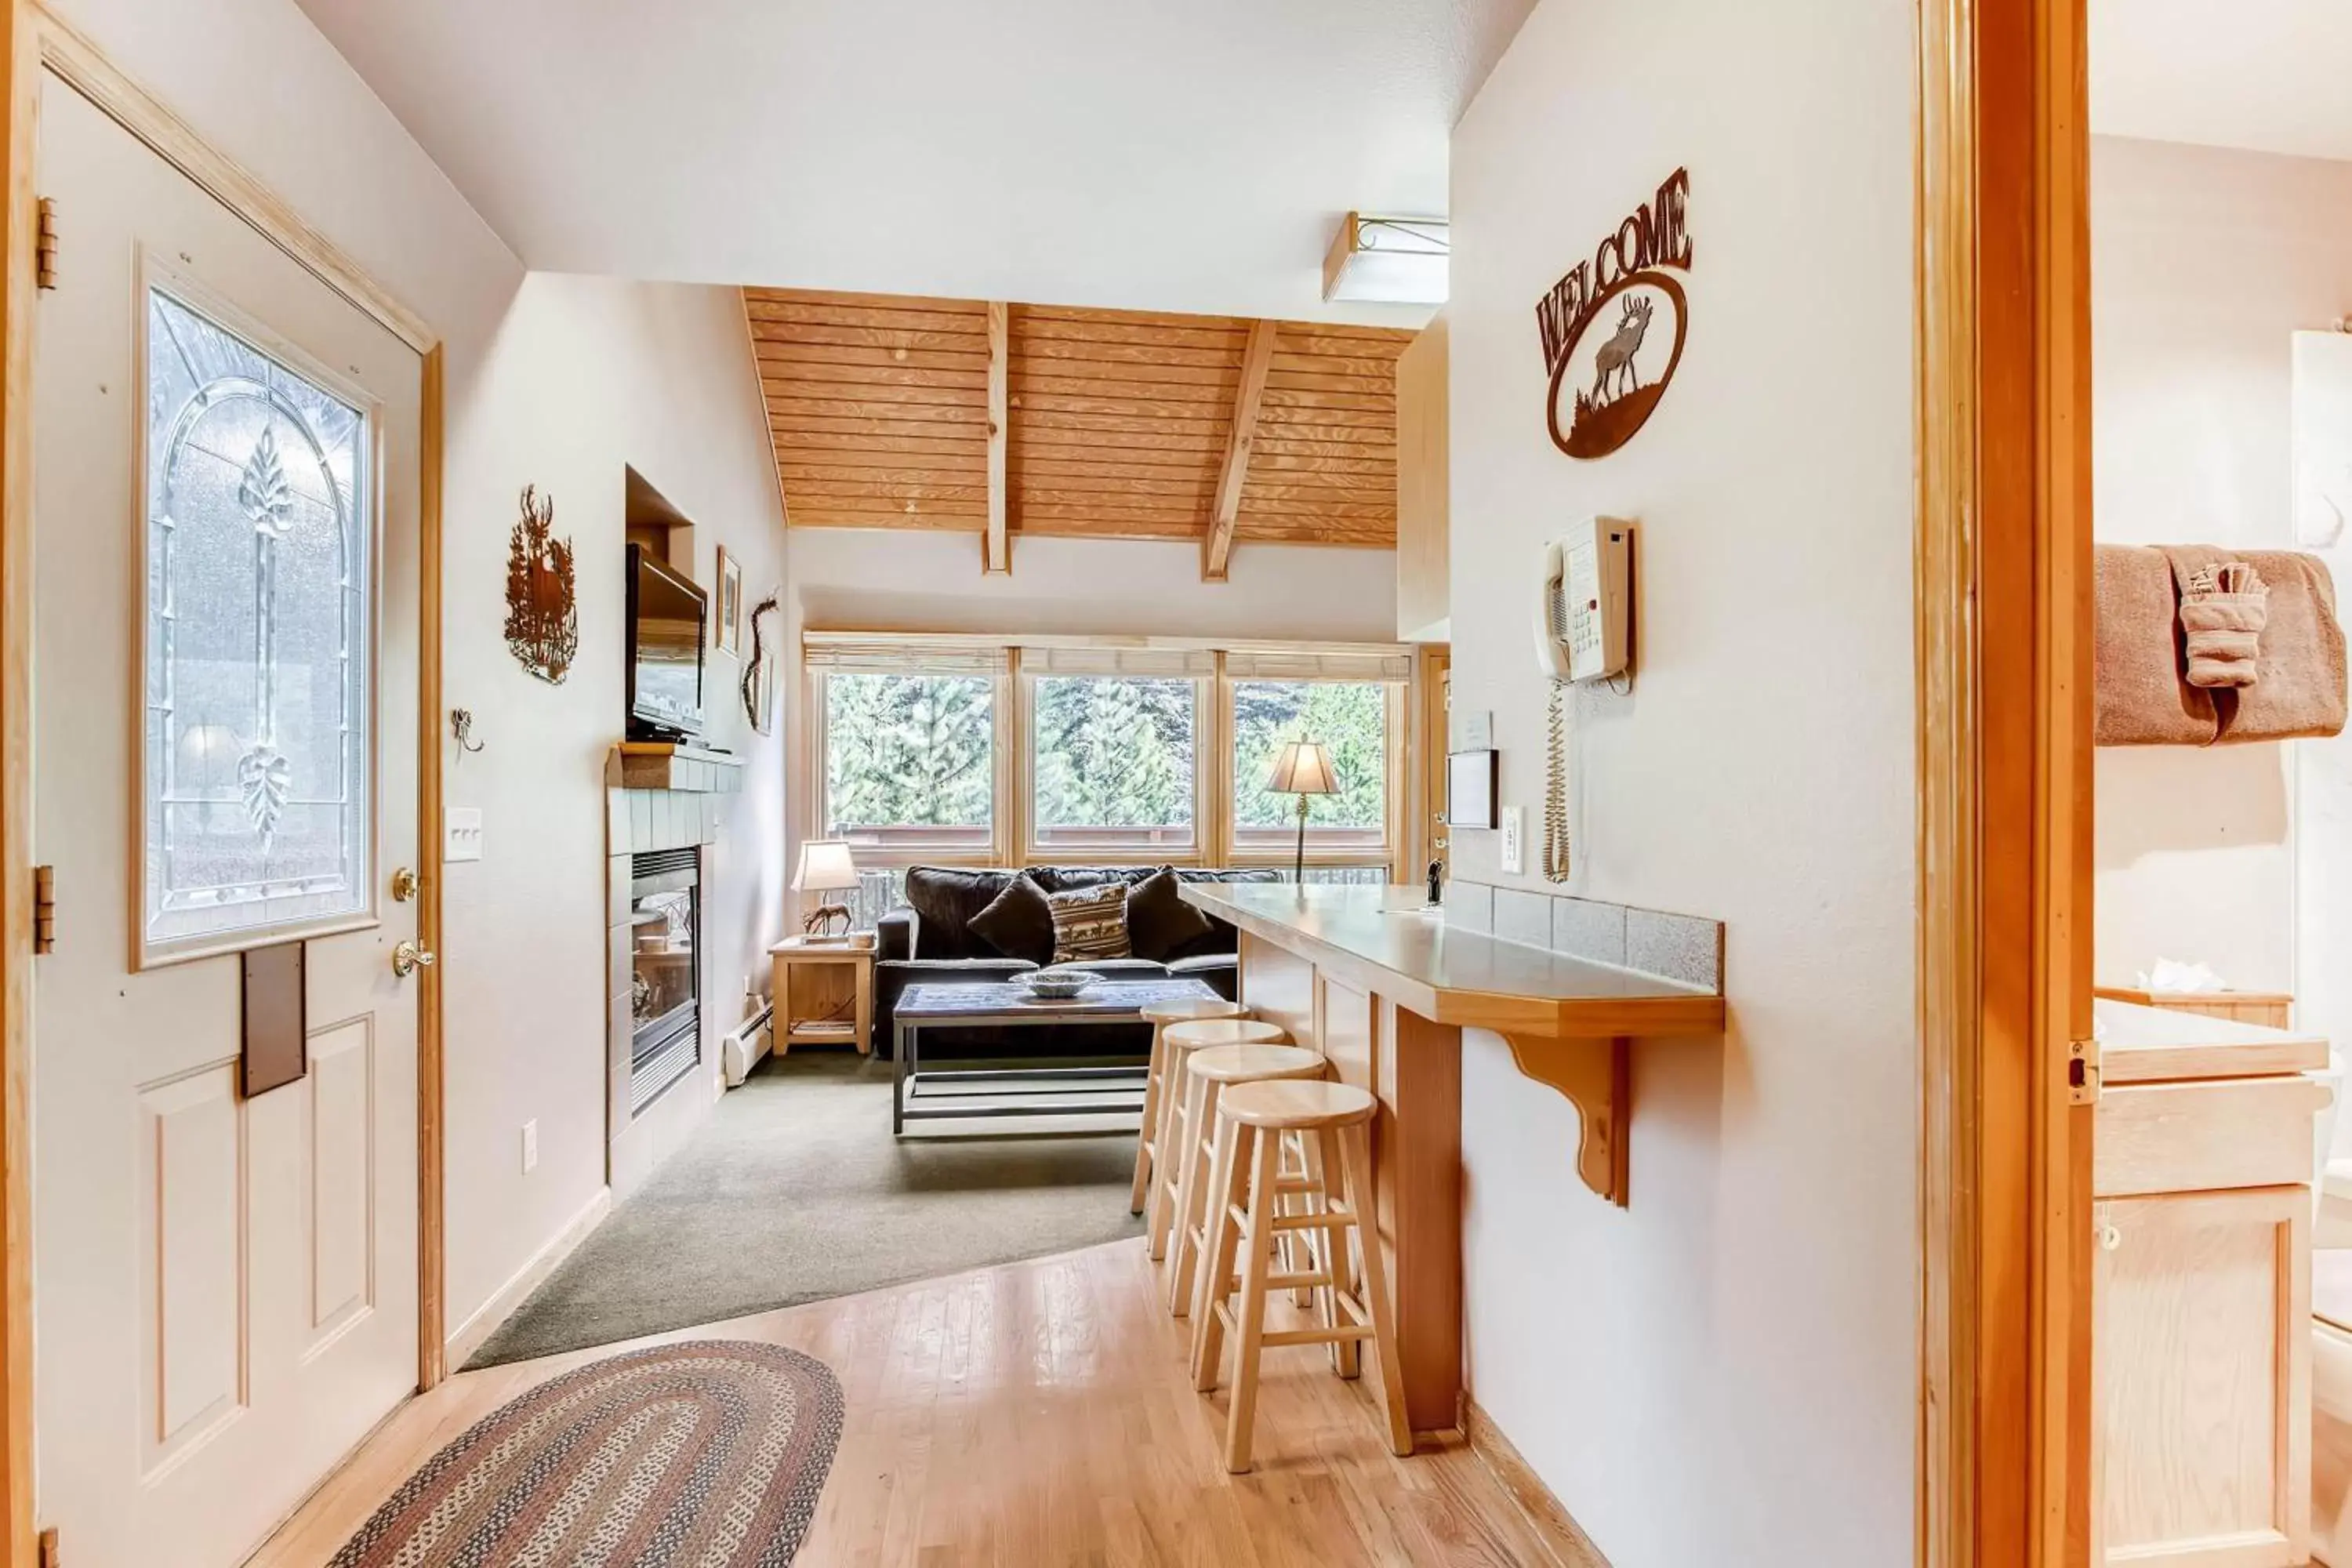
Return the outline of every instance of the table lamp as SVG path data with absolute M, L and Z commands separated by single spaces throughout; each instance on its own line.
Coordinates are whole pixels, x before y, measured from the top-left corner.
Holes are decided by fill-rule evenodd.
M 1265 788 L 1271 793 L 1297 795 L 1297 836 L 1293 880 L 1303 886 L 1304 847 L 1311 795 L 1339 793 L 1328 749 L 1321 743 L 1304 739 L 1285 743 L 1278 753 Z
M 850 846 L 845 841 L 808 841 L 802 845 L 798 868 L 790 886 L 795 890 L 824 893 L 854 891 L 857 885 L 857 876 Z M 822 903 L 803 919 L 803 933 L 812 938 L 830 938 L 830 922 L 836 915 L 843 921 L 843 937 L 847 935 L 854 919 L 846 903 Z

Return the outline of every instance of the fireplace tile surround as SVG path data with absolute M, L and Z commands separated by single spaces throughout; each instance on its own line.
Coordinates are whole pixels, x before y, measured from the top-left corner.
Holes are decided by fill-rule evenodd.
M 634 971 L 631 888 L 634 857 L 642 853 L 693 848 L 702 851 L 702 878 L 709 880 L 722 814 L 740 786 L 740 764 L 728 758 L 704 753 L 652 761 L 636 748 L 614 748 L 606 768 L 607 1080 L 608 1180 L 616 1201 L 636 1188 L 698 1121 L 698 1085 L 713 1086 L 716 1037 L 708 1007 L 702 1023 L 701 1062 L 642 1109 L 632 1109 L 632 1048 L 635 1027 L 632 991 Z M 666 780 L 671 787 L 637 787 L 637 781 Z M 701 990 L 706 998 L 714 994 L 706 969 Z M 713 944 L 699 943 L 706 955 Z

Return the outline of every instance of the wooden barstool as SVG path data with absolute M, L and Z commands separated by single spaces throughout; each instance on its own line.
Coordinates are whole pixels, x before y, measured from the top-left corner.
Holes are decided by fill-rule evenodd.
M 1168 1285 L 1170 1310 L 1181 1318 L 1192 1310 L 1198 1292 L 1196 1275 L 1208 1246 L 1208 1227 L 1203 1213 L 1211 1190 L 1216 1107 L 1225 1088 L 1242 1083 L 1322 1078 L 1328 1066 L 1318 1053 L 1291 1045 L 1242 1044 L 1200 1048 L 1187 1057 L 1184 1109 L 1177 1129 L 1181 1139 L 1167 1145 L 1172 1158 L 1183 1162 L 1179 1195 L 1175 1201 L 1171 1257 Z M 1297 1169 L 1276 1173 L 1293 1193 L 1307 1194 L 1315 1163 L 1303 1153 Z
M 1378 1102 L 1366 1089 L 1326 1080 L 1285 1080 L 1235 1084 L 1219 1098 L 1212 1189 L 1215 1209 L 1206 1268 L 1203 1310 L 1195 1315 L 1195 1386 L 1206 1393 L 1217 1384 L 1225 1331 L 1233 1332 L 1235 1352 L 1225 1457 L 1230 1473 L 1249 1470 L 1261 1353 L 1267 1345 L 1372 1343 L 1392 1452 L 1403 1457 L 1412 1451 L 1381 1245 L 1377 1233 L 1367 1131 Z M 1327 1303 L 1318 1324 L 1269 1332 L 1265 1326 L 1268 1291 L 1297 1282 L 1271 1276 L 1276 1237 L 1282 1231 L 1318 1231 L 1325 1267 L 1309 1279 Z M 1339 1172 L 1339 1190 L 1325 1189 L 1304 1215 L 1278 1212 L 1280 1135 L 1293 1131 L 1317 1141 L 1325 1173 Z M 1238 1253 L 1239 1289 L 1229 1300 L 1223 1288 L 1234 1279 Z
M 1187 1062 L 1192 1052 L 1213 1047 L 1239 1044 L 1287 1044 L 1290 1037 L 1277 1026 L 1248 1018 L 1195 1019 L 1170 1024 L 1161 1028 L 1162 1085 L 1160 1100 L 1161 1123 L 1157 1146 L 1172 1152 L 1155 1170 L 1148 1234 L 1149 1255 L 1155 1262 L 1166 1257 L 1174 1215 L 1187 1211 L 1178 1207 L 1184 1195 L 1181 1185 L 1192 1164 L 1180 1154 L 1187 1146 L 1183 1120 L 1187 1105 Z M 1202 1136 L 1208 1124 L 1193 1123 L 1192 1137 Z
M 1163 1087 L 1166 1055 L 1163 1043 L 1164 1027 L 1172 1023 L 1247 1016 L 1247 1009 L 1238 1003 L 1218 998 L 1177 998 L 1152 1004 L 1141 1008 L 1140 1016 L 1154 1027 L 1130 1196 L 1130 1213 L 1142 1214 L 1159 1189 L 1150 1181 L 1167 1117 Z M 1163 1234 L 1155 1218 L 1147 1218 L 1148 1233 L 1155 1237 Z

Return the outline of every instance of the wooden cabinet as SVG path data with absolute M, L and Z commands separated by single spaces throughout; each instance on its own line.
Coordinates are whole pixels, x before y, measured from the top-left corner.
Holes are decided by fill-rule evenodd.
M 2103 1563 L 2164 1563 L 2184 1568 L 2284 1568 L 2307 1561 L 2310 1504 L 2308 1187 L 2286 1186 L 2105 1200 L 2096 1205 L 2102 1237 L 2096 1269 L 2095 1402 L 2102 1417 Z
M 2305 1072 L 2326 1065 L 2325 1041 L 2251 1026 L 2105 1000 L 2099 1003 L 2106 1084 L 2098 1104 L 2094 1178 L 2096 1304 L 2094 1402 L 2098 1422 L 2095 1563 L 2190 1568 L 2292 1568 L 2309 1560 L 2311 1500 L 2310 1325 L 2313 1121 L 2330 1092 Z

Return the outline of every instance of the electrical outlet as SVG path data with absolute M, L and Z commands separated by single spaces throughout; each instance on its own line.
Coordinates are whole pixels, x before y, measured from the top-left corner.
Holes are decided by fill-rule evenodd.
M 1504 874 L 1524 874 L 1523 809 L 1517 806 L 1506 806 L 1500 813 L 1501 845 L 1500 848 L 1501 868 Z
M 526 1175 L 535 1169 L 538 1157 L 538 1131 L 536 1120 L 532 1119 L 522 1124 L 520 1139 L 521 1144 L 521 1169 Z

